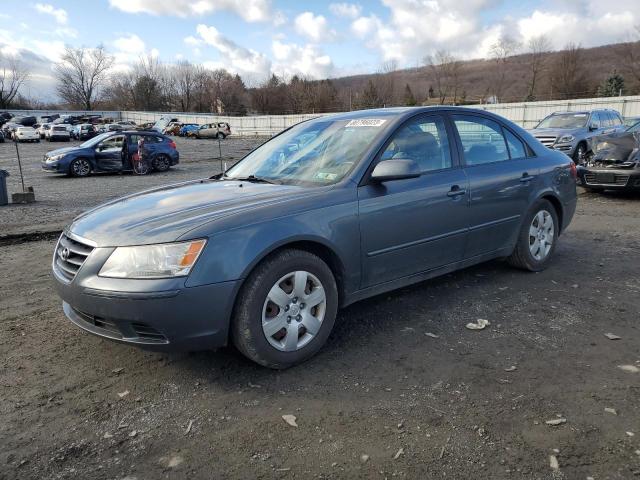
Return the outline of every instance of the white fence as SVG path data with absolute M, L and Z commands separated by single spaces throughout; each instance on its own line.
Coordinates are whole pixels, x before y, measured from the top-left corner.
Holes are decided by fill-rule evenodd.
M 239 136 L 271 136 L 299 122 L 324 115 L 319 114 L 271 115 L 241 117 L 194 113 L 122 111 L 56 111 L 34 110 L 9 110 L 15 115 L 27 115 L 40 116 L 54 113 L 75 115 L 88 114 L 97 114 L 117 120 L 129 120 L 138 123 L 154 122 L 164 116 L 172 116 L 183 122 L 203 124 L 218 122 L 228 122 L 231 126 L 233 134 Z M 532 102 L 474 105 L 469 107 L 483 109 L 501 115 L 525 128 L 533 128 L 538 122 L 551 113 L 558 111 L 583 111 L 606 108 L 616 110 L 624 117 L 640 117 L 640 96 L 618 97 Z

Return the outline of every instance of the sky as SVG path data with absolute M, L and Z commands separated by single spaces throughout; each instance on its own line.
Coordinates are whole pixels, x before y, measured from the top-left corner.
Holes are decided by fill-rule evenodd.
M 74 47 L 94 47 L 102 43 L 115 58 L 114 72 L 125 71 L 143 55 L 153 55 L 166 62 L 188 60 L 212 69 L 221 68 L 240 74 L 248 85 L 257 85 L 272 73 L 289 78 L 296 74 L 316 79 L 380 71 L 384 63 L 393 60 L 400 67 L 414 67 L 423 63 L 425 56 L 444 49 L 463 59 L 488 57 L 491 45 L 502 35 L 508 35 L 525 45 L 530 38 L 546 34 L 555 50 L 571 42 L 587 47 L 629 40 L 640 19 L 639 0 L 537 0 L 378 0 L 353 2 L 306 0 L 51 0 L 47 1 L 22 1 L 22 8 L 0 9 L 0 56 L 17 58 L 33 71 L 23 94 L 43 100 L 52 99 L 53 91 L 52 70 L 67 44 Z

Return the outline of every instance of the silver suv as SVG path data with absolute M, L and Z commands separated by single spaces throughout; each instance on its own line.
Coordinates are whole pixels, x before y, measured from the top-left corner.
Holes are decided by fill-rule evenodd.
M 584 164 L 587 158 L 592 152 L 591 138 L 595 136 L 610 133 L 624 129 L 623 120 L 616 110 L 599 110 L 576 112 L 556 112 L 543 119 L 531 132 L 544 146 L 560 151 L 571 157 L 576 164 Z

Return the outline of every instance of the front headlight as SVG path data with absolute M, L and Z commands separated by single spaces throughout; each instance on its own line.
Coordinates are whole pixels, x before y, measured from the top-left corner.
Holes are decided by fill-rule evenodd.
M 559 138 L 558 143 L 567 143 L 571 142 L 576 138 L 572 135 L 565 135 Z
M 64 155 L 60 154 L 62 155 L 56 155 L 51 157 L 47 157 L 46 161 L 47 163 L 51 163 L 59 161 Z
M 187 276 L 207 242 L 203 239 L 192 241 L 176 243 L 127 247 L 119 247 L 115 249 L 101 269 L 98 275 L 103 277 L 147 279 Z

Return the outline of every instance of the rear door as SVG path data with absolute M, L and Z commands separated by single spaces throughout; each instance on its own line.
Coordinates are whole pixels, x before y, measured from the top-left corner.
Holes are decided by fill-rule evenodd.
M 358 188 L 363 273 L 362 284 L 364 288 L 437 268 L 461 260 L 463 255 L 468 221 L 468 184 L 465 172 L 459 165 L 455 150 L 451 149 L 453 134 L 449 123 L 444 115 L 422 115 L 408 121 L 393 134 L 378 160 L 396 158 L 411 159 L 421 167 L 421 177 L 379 183 L 368 183 Z
M 464 169 L 469 179 L 470 201 L 470 227 L 464 257 L 471 258 L 492 253 L 509 246 L 515 242 L 523 218 L 529 207 L 533 193 L 538 185 L 539 168 L 532 152 L 516 134 L 493 119 L 475 114 L 453 114 L 452 118 L 457 134 L 457 141 L 464 160 Z

